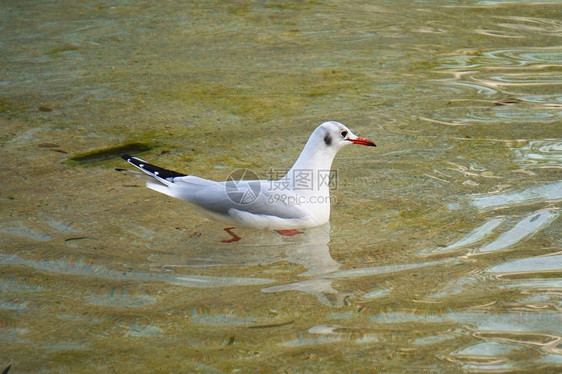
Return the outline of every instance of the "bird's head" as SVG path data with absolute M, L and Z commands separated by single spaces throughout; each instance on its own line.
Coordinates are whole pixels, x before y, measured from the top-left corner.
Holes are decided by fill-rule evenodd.
M 318 137 L 321 137 L 322 141 L 326 147 L 338 150 L 347 145 L 355 144 L 357 145 L 372 146 L 376 146 L 375 143 L 368 139 L 356 136 L 355 134 L 344 125 L 335 121 L 328 121 L 330 122 L 325 122 L 319 126 L 315 131 Z

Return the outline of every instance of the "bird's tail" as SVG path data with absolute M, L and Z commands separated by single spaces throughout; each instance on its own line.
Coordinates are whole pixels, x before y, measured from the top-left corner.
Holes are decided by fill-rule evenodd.
M 187 175 L 173 171 L 162 168 L 151 164 L 139 158 L 128 155 L 123 155 L 122 158 L 132 165 L 136 167 L 145 173 L 149 175 L 164 185 L 168 186 L 172 183 L 174 178 L 186 176 Z M 151 185 L 147 184 L 148 187 L 164 193 L 169 194 L 169 193 L 161 191 L 166 187 L 153 183 L 149 183 Z M 157 186 L 162 187 L 161 189 L 155 187 Z

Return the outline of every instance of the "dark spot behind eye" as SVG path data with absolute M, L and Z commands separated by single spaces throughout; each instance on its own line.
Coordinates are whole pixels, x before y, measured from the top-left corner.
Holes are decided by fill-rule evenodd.
M 347 136 L 348 132 L 349 131 L 343 130 L 341 133 L 342 138 L 345 138 Z
M 332 137 L 328 134 L 326 134 L 324 138 L 324 141 L 327 146 L 330 146 L 332 143 Z

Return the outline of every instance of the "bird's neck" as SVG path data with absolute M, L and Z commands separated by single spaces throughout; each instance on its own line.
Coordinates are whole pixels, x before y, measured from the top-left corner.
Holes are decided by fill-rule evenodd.
M 315 144 L 309 140 L 302 152 L 292 167 L 283 179 L 289 182 L 295 189 L 307 195 L 307 191 L 315 193 L 322 193 L 329 197 L 330 177 L 332 176 L 331 169 L 332 163 L 335 157 L 337 150 L 326 147 L 322 144 L 318 147 L 318 142 Z
M 309 170 L 311 169 L 316 170 L 329 170 L 335 157 L 335 153 L 328 149 L 324 149 L 317 151 L 305 148 L 290 170 L 306 169 Z

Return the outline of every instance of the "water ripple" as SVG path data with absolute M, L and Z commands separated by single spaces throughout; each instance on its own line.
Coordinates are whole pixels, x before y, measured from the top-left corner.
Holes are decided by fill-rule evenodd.
M 557 211 L 551 210 L 540 210 L 526 217 L 516 224 L 513 228 L 499 236 L 497 239 L 481 248 L 479 249 L 481 253 L 495 251 L 507 248 L 519 242 L 525 238 L 536 233 L 537 232 L 550 225 L 559 215 Z
M 515 161 L 524 166 L 549 166 L 551 165 L 562 166 L 562 141 L 546 139 L 544 140 L 534 140 L 519 148 L 512 148 L 512 150 L 515 155 Z
M 507 206 L 513 206 L 562 199 L 562 181 L 558 181 L 552 183 L 531 187 L 522 191 L 509 192 L 498 194 L 493 194 L 485 196 L 474 196 L 472 199 L 472 204 L 479 209 L 484 210 L 497 208 Z
M 560 89 L 562 82 L 562 47 L 546 47 L 544 48 L 535 48 L 503 49 L 487 51 L 469 50 L 460 50 L 448 56 L 443 56 L 435 70 L 440 73 L 450 75 L 450 78 L 439 80 L 439 84 L 451 87 L 454 93 L 467 97 L 476 94 L 481 96 L 485 99 L 490 99 L 495 96 L 500 97 L 508 95 L 512 97 L 518 97 L 529 102 L 552 105 L 562 102 L 562 96 Z M 536 108 L 524 108 L 537 116 Z M 524 120 L 529 121 L 529 116 L 524 115 Z M 524 113 L 521 109 L 516 118 Z M 553 114 L 549 116 L 557 116 Z
M 217 287 L 240 285 L 261 285 L 274 282 L 268 279 L 255 278 L 216 277 L 208 276 L 164 274 L 133 272 L 112 270 L 96 264 L 89 264 L 80 260 L 68 259 L 64 259 L 49 261 L 36 261 L 22 258 L 15 255 L 0 254 L 0 264 L 11 265 L 24 265 L 35 269 L 52 273 L 104 278 L 106 279 L 144 281 L 163 281 L 171 284 L 194 288 Z M 93 301 L 100 301 L 96 299 Z
M 512 275 L 526 273 L 528 273 L 562 272 L 562 255 L 553 255 L 549 256 L 542 256 L 527 258 L 511 261 L 494 266 L 488 269 L 488 272 L 499 275 Z

